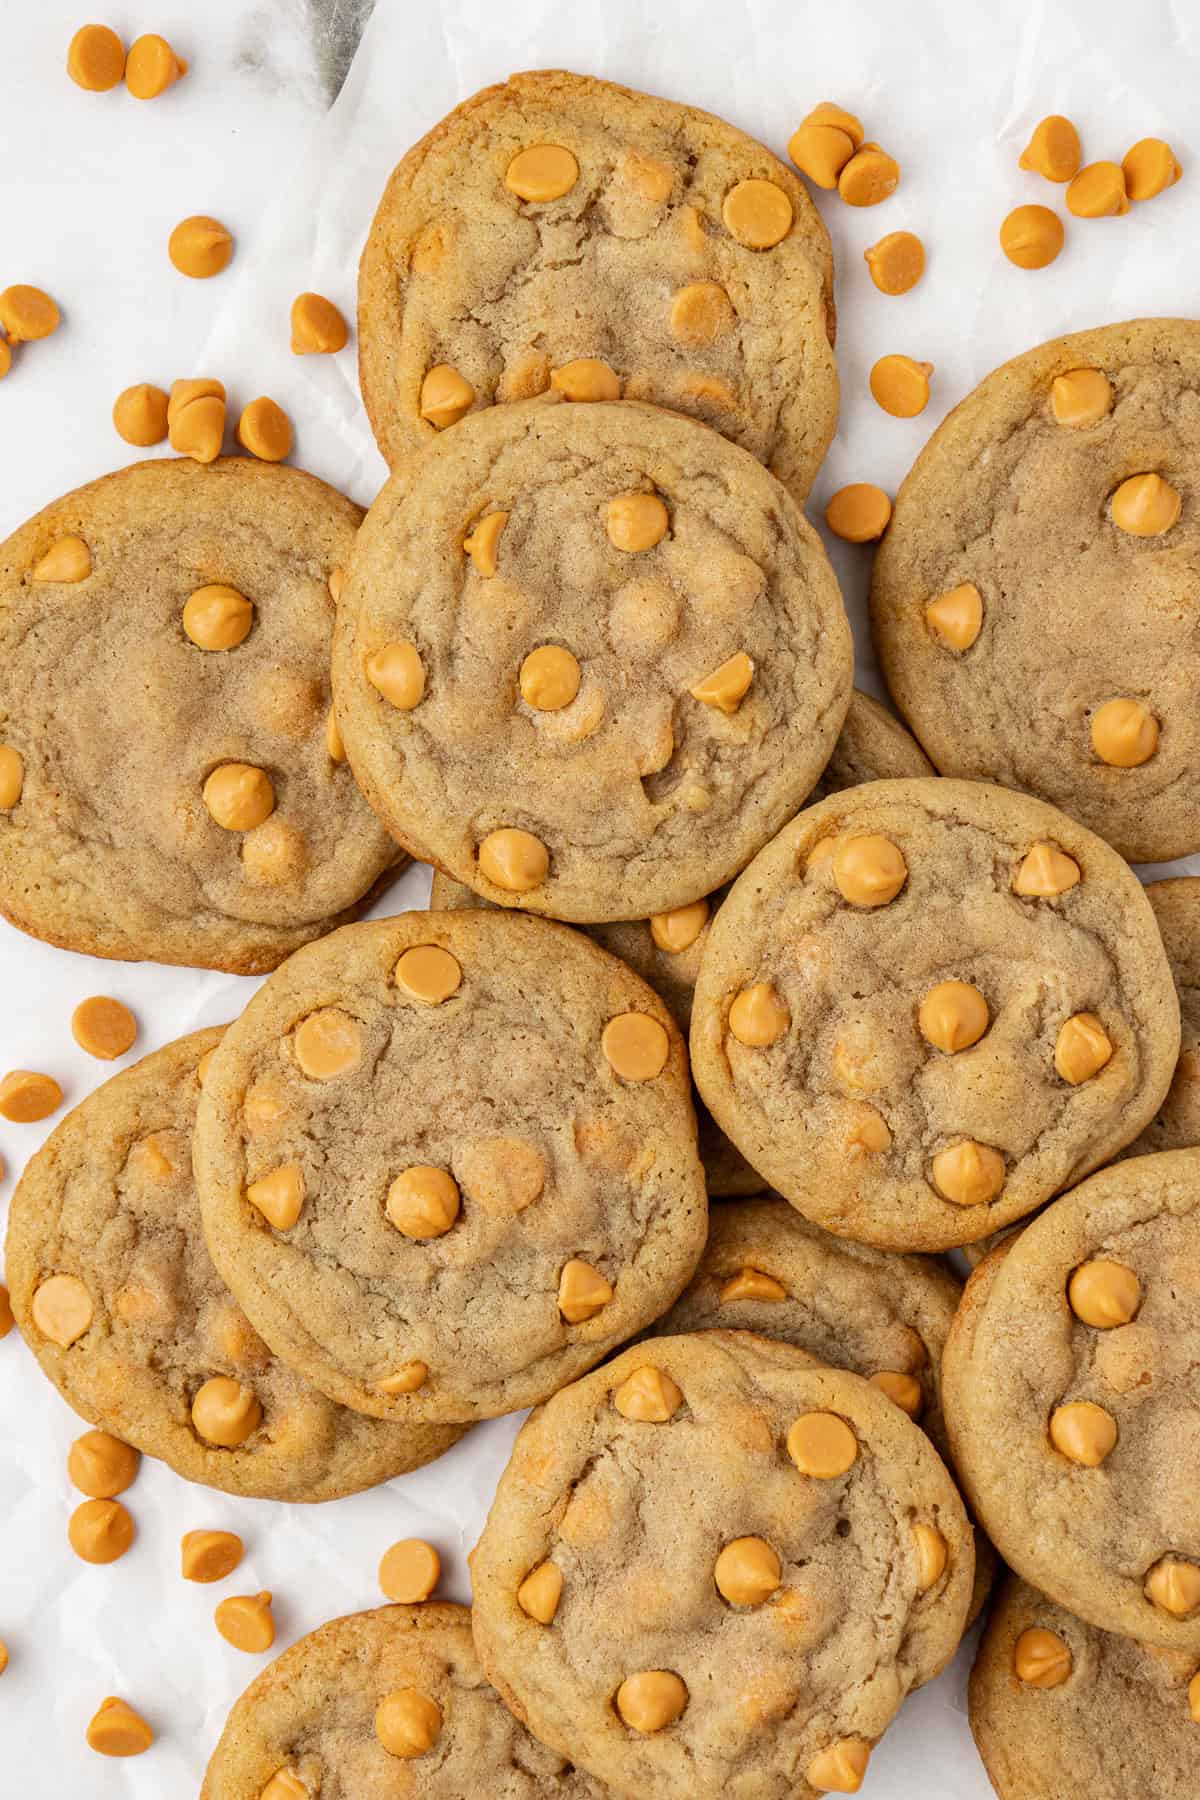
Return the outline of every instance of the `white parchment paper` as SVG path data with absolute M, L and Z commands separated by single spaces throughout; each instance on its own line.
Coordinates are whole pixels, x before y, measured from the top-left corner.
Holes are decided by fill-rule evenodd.
M 353 318 L 357 259 L 382 183 L 401 152 L 461 98 L 517 68 L 566 66 L 707 107 L 783 150 L 802 114 L 823 97 L 849 105 L 902 163 L 901 188 L 882 208 L 856 212 L 820 194 L 837 255 L 842 427 L 812 495 L 815 519 L 832 491 L 851 479 L 895 487 L 937 421 L 996 363 L 1054 334 L 1140 314 L 1196 312 L 1200 285 L 1195 119 L 1200 80 L 1200 11 L 1181 0 L 1047 0 L 998 6 L 994 0 L 820 0 L 380 0 L 342 94 L 329 113 L 309 41 L 313 0 L 162 0 L 150 16 L 127 0 L 101 10 L 125 37 L 157 29 L 194 62 L 188 80 L 158 103 L 79 93 L 62 73 L 67 41 L 84 15 L 72 0 L 0 0 L 1 286 L 20 279 L 48 287 L 64 307 L 61 333 L 24 351 L 0 391 L 0 537 L 54 496 L 134 457 L 110 428 L 111 400 L 127 383 L 205 373 L 225 380 L 235 410 L 259 392 L 277 397 L 297 424 L 296 460 L 367 504 L 384 476 L 358 400 L 354 355 L 297 359 L 288 351 L 288 306 L 304 287 L 327 293 Z M 217 1637 L 211 1608 L 225 1592 L 274 1591 L 281 1649 L 325 1618 L 377 1602 L 376 1560 L 394 1538 L 422 1534 L 441 1548 L 450 1597 L 469 1598 L 464 1555 L 476 1539 L 517 1421 L 480 1426 L 441 1462 L 371 1493 L 314 1509 L 234 1500 L 186 1484 L 148 1460 L 126 1498 L 139 1528 L 133 1551 L 108 1569 L 83 1566 L 67 1548 L 66 1448 L 82 1428 L 13 1333 L 0 1348 L 0 1629 L 12 1661 L 0 1684 L 0 1795 L 22 1800 L 188 1800 L 230 1704 L 261 1666 Z M 69 1013 L 90 992 L 118 994 L 140 1016 L 140 1054 L 196 1026 L 234 1016 L 254 984 L 197 972 L 95 962 L 38 945 L 0 923 L 0 1066 L 49 1069 L 74 1104 L 109 1073 L 73 1045 Z M 1123 219 L 1068 222 L 1067 249 L 1047 272 L 1022 273 L 1001 258 L 995 236 L 1003 214 L 1025 199 L 1062 207 L 1062 193 L 1015 166 L 1030 127 L 1049 110 L 1077 120 L 1088 159 L 1117 158 L 1141 135 L 1168 137 L 1185 165 L 1182 183 Z M 984 1800 L 989 1790 L 965 1723 L 966 1651 L 949 1673 L 911 1701 L 873 1758 L 864 1793 L 874 1800 Z M 170 227 L 189 212 L 215 212 L 237 235 L 235 263 L 216 282 L 186 282 L 164 253 Z M 870 363 L 892 350 L 935 363 L 932 405 L 913 422 L 886 418 L 866 392 Z M 127 1763 L 105 1763 L 84 1745 L 86 1720 L 110 1692 L 142 1709 L 159 1735 L 153 1752 Z M 928 275 L 910 296 L 885 299 L 871 286 L 861 252 L 887 230 L 916 229 L 929 249 Z M 177 1573 L 180 1534 L 200 1525 L 237 1529 L 248 1545 L 244 1566 L 216 1590 L 185 1585 Z M 869 553 L 831 542 L 860 645 L 860 682 L 876 687 L 862 604 Z M 0 1124 L 1 1200 L 53 1120 L 46 1127 Z M 381 910 L 424 904 L 429 878 L 411 872 Z

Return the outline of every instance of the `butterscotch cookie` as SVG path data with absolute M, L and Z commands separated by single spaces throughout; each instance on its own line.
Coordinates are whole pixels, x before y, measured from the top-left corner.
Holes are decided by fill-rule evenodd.
M 587 77 L 551 70 L 517 75 L 463 103 L 412 149 L 395 170 L 381 201 L 362 260 L 359 295 L 360 372 L 365 404 L 381 450 L 392 466 L 475 409 L 540 395 L 570 401 L 642 400 L 705 420 L 766 463 L 802 504 L 835 428 L 838 406 L 831 254 L 827 232 L 802 183 L 762 145 L 712 115 Z
M 144 463 L 112 474 L 56 501 L 0 546 L 0 911 L 32 935 L 90 954 L 255 972 L 273 967 L 292 949 L 355 913 L 398 855 L 327 743 L 330 645 L 335 611 L 327 580 L 349 557 L 361 513 L 351 502 L 300 470 L 227 459 L 204 469 L 187 459 Z
M 641 980 L 578 933 L 517 915 L 480 912 L 416 913 L 345 929 L 296 954 L 258 992 L 222 1042 L 205 1083 L 194 1152 L 206 1234 L 215 1263 L 267 1343 L 333 1397 L 366 1413 L 406 1420 L 468 1421 L 530 1405 L 582 1372 L 656 1317 L 681 1291 L 701 1255 L 707 1220 L 683 1042 L 666 1006 Z
M 969 1723 L 999 1800 L 1133 1800 L 1134 1795 L 1163 1800 L 1190 1800 L 1196 1790 L 1196 1747 L 1200 1729 L 1200 1672 L 1195 1654 L 1160 1650 L 1089 1626 L 1014 1577 L 1002 1589 L 982 1641 L 969 1683 Z
M 1170 1089 L 1160 1109 L 1129 1150 L 1134 1154 L 1186 1148 L 1200 1144 L 1200 877 L 1181 877 L 1148 884 L 1145 890 L 1157 920 L 1178 993 L 1181 1016 L 1181 1049 Z
M 389 828 L 409 848 L 493 902 L 585 923 L 646 916 L 695 902 L 731 877 L 801 803 L 831 755 L 850 699 L 853 650 L 836 580 L 815 535 L 785 491 L 753 458 L 695 422 L 640 405 L 546 407 L 531 403 L 480 412 L 392 476 L 365 520 L 340 606 L 333 674 L 339 727 L 360 785 Z
M 1200 1526 L 1194 1481 L 1200 1434 L 1195 1382 L 1200 1352 L 1200 1149 L 1128 1160 L 1094 1175 L 992 1254 L 971 1277 L 943 1360 L 943 1398 L 956 1464 L 980 1519 L 1001 1554 L 1022 1577 L 1095 1626 L 1200 1657 Z
M 62 1122 L 28 1164 L 11 1202 L 6 1253 L 7 1274 L 16 1321 L 44 1371 L 73 1408 L 92 1424 L 163 1460 L 184 1477 L 232 1493 L 293 1501 L 318 1501 L 357 1491 L 429 1462 L 462 1435 L 454 1426 L 380 1422 L 333 1403 L 270 1353 L 218 1277 L 203 1243 L 189 1147 L 205 1063 L 223 1036 L 220 1028 L 196 1032 L 153 1053 L 94 1092 Z
M 605 1790 L 529 1734 L 508 1711 L 482 1675 L 473 1643 L 468 1609 L 451 1603 L 383 1607 L 333 1620 L 298 1641 L 258 1676 L 233 1707 L 207 1769 L 200 1800 L 309 1800 L 310 1795 L 346 1796 L 346 1800 L 457 1800 L 484 1795 L 493 1800 L 598 1800 Z
M 876 558 L 871 599 L 874 635 L 889 688 L 926 751 L 944 774 L 986 779 L 1038 794 L 1087 824 L 1133 861 L 1162 861 L 1200 849 L 1200 723 L 1193 703 L 1200 667 L 1191 632 L 1191 602 L 1200 574 L 1200 321 L 1151 318 L 1055 339 L 1001 367 L 984 381 L 935 432 L 899 492 L 890 528 Z
M 835 1233 L 893 1249 L 940 1250 L 993 1233 L 1113 1156 L 1152 1116 L 1168 1088 L 1178 1048 L 1178 1002 L 1153 914 L 1133 871 L 1098 838 L 1040 801 L 981 784 L 938 779 L 872 783 L 836 795 L 801 813 L 752 863 L 729 894 L 711 929 L 695 994 L 691 1037 L 693 1077 L 714 1118 L 748 1158 L 798 1210 Z
M 474 1630 L 483 1668 L 515 1712 L 538 1736 L 626 1796 L 657 1794 L 691 1800 L 740 1792 L 771 1800 L 808 1800 L 819 1791 L 857 1791 L 872 1749 L 908 1692 L 942 1668 L 958 1644 L 970 1599 L 973 1558 L 969 1525 L 956 1490 L 928 1440 L 885 1395 L 852 1373 L 822 1368 L 802 1350 L 740 1331 L 654 1338 L 555 1395 L 522 1429 L 473 1558 Z

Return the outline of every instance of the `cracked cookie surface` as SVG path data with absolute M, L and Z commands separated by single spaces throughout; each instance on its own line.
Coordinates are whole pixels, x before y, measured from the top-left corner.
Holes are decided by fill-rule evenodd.
M 466 1421 L 528 1406 L 591 1366 L 656 1316 L 683 1288 L 703 1248 L 707 1214 L 683 1042 L 665 1005 L 643 982 L 577 932 L 517 915 L 481 911 L 413 914 L 344 929 L 295 956 L 262 987 L 222 1042 L 207 1078 L 196 1134 L 196 1164 L 206 1235 L 216 1264 L 267 1342 L 333 1397 L 361 1411 L 410 1420 Z M 264 1179 L 289 1185 L 296 1204 L 274 1224 L 254 1199 Z
M 281 1796 L 319 1794 L 323 1800 L 458 1800 L 467 1795 L 487 1795 L 489 1800 L 600 1800 L 606 1790 L 530 1735 L 509 1713 L 481 1673 L 472 1638 L 468 1608 L 432 1601 L 422 1605 L 385 1607 L 332 1620 L 298 1641 L 259 1675 L 233 1706 L 207 1770 L 200 1800 L 258 1800 L 280 1772 L 294 1777 L 295 1789 L 281 1787 Z M 414 1695 L 437 1709 L 423 1718 L 432 1743 L 423 1752 L 399 1757 L 387 1751 L 376 1732 L 376 1709 L 393 1695 Z
M 1095 1626 L 1200 1658 L 1200 1532 L 1195 1501 L 1195 1471 L 1200 1450 L 1200 1278 L 1200 1150 L 1187 1150 L 1128 1160 L 1091 1177 L 991 1255 L 970 1278 L 943 1360 L 943 1400 L 957 1467 L 981 1521 L 1003 1556 L 1022 1577 Z
M 989 375 L 935 432 L 902 486 L 874 567 L 871 602 L 873 632 L 890 692 L 940 772 L 1032 791 L 1078 818 L 1133 861 L 1163 861 L 1200 849 L 1200 727 L 1193 702 L 1200 671 L 1191 613 L 1200 565 L 1200 321 L 1150 318 L 1054 339 Z
M 333 674 L 338 719 L 354 771 L 372 804 L 405 846 L 492 901 L 581 923 L 641 918 L 701 899 L 732 876 L 801 803 L 829 761 L 850 700 L 853 649 L 837 583 L 818 540 L 782 487 L 750 457 L 701 425 L 642 406 L 524 405 L 482 411 L 398 471 L 372 506 L 359 538 L 338 615 Z
M 1043 802 L 981 784 L 932 779 L 876 783 L 845 791 L 800 814 L 744 871 L 713 922 L 696 989 L 691 1036 L 693 1075 L 710 1112 L 745 1155 L 799 1211 L 829 1230 L 886 1248 L 936 1250 L 984 1238 L 1112 1157 L 1152 1118 L 1169 1085 L 1179 1043 L 1179 1007 L 1154 916 L 1134 873 L 1106 844 Z
M 711 114 L 589 78 L 549 70 L 518 75 L 465 101 L 407 154 L 388 182 L 363 255 L 359 291 L 360 374 L 365 404 L 381 450 L 392 466 L 471 409 L 567 391 L 646 401 L 700 418 L 757 456 L 803 503 L 837 422 L 831 246 L 824 226 L 803 184 L 763 146 Z
M 473 1559 L 474 1629 L 483 1668 L 513 1708 L 542 1737 L 623 1795 L 702 1800 L 732 1792 L 767 1800 L 805 1800 L 836 1785 L 832 1773 L 863 1772 L 873 1746 L 910 1690 L 943 1668 L 959 1641 L 970 1597 L 973 1559 L 969 1526 L 958 1494 L 927 1438 L 885 1396 L 853 1374 L 821 1367 L 803 1351 L 741 1331 L 650 1339 L 562 1391 L 531 1417 L 518 1438 Z
M 200 1091 L 199 1066 L 221 1041 L 223 1027 L 192 1034 L 153 1053 L 100 1087 L 65 1119 L 27 1165 L 10 1207 L 6 1255 L 7 1277 L 18 1326 L 48 1377 L 80 1415 L 193 1480 L 227 1492 L 296 1502 L 326 1500 L 387 1480 L 440 1456 L 462 1434 L 455 1427 L 382 1423 L 337 1405 L 272 1356 L 218 1277 L 205 1247 L 191 1168 L 191 1137 Z M 237 1382 L 261 1409 L 260 1421 L 238 1444 L 219 1444 L 203 1437 L 191 1413 L 198 1391 L 213 1379 Z M 39 1288 L 56 1279 L 81 1308 L 64 1332 L 38 1299 Z
M 1155 1800 L 1187 1800 L 1195 1792 L 1197 1727 L 1200 1722 L 1200 1687 L 1193 1702 L 1188 1694 L 1197 1672 L 1196 1655 L 1167 1652 L 1089 1626 L 1013 1576 L 1008 1578 L 996 1601 L 969 1682 L 969 1717 L 977 1747 L 1000 1800 L 1130 1800 L 1133 1795 L 1155 1796 Z
M 33 936 L 88 954 L 179 963 L 250 973 L 272 968 L 293 949 L 354 914 L 399 856 L 356 788 L 350 769 L 328 750 L 329 657 L 335 611 L 327 579 L 349 559 L 361 513 L 349 500 L 301 470 L 229 458 L 205 468 L 184 459 L 142 463 L 103 478 L 51 504 L 0 546 L 0 911 Z

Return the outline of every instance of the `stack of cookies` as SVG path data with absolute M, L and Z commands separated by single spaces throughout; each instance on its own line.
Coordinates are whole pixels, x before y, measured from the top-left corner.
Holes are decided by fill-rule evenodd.
M 237 1021 L 160 1049 L 89 1097 L 30 1162 L 12 1203 L 6 1260 L 16 1320 L 46 1373 L 85 1418 L 198 1482 L 261 1498 L 328 1501 L 430 1462 L 478 1421 L 531 1406 L 473 1560 L 473 1610 L 431 1602 L 346 1616 L 291 1647 L 234 1706 L 203 1788 L 208 1800 L 309 1800 L 321 1794 L 802 1798 L 860 1790 L 875 1746 L 909 1694 L 944 1668 L 1009 1562 L 971 1683 L 971 1724 L 1001 1800 L 1192 1793 L 1200 1703 L 1200 1148 L 1195 1001 L 1200 882 L 1141 885 L 1127 861 L 1197 851 L 1194 601 L 1200 566 L 1200 325 L 1151 321 L 1061 339 L 998 371 L 938 431 L 904 486 L 876 564 L 872 615 L 888 682 L 915 735 L 853 685 L 853 644 L 835 576 L 801 509 L 836 423 L 831 252 L 808 192 L 768 150 L 715 118 L 595 81 L 555 72 L 517 77 L 466 102 L 403 159 L 385 191 L 361 265 L 363 399 L 392 474 L 367 515 L 298 470 L 239 462 L 142 464 L 55 503 L 0 548 L 0 908 L 22 928 L 88 953 L 270 974 Z M 407 854 L 434 866 L 432 910 L 354 924 Z M 941 1253 L 972 1246 L 983 1257 L 965 1292 Z

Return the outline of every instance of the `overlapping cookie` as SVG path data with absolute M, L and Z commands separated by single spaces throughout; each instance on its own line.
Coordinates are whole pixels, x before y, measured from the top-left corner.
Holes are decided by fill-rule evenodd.
M 1090 827 L 1133 861 L 1162 861 L 1200 850 L 1200 720 L 1193 702 L 1200 670 L 1192 629 L 1192 601 L 1200 575 L 1200 321 L 1149 318 L 1058 338 L 1009 362 L 986 378 L 933 435 L 897 495 L 892 522 L 876 559 L 871 598 L 873 630 L 888 687 L 940 772 L 994 781 L 1041 795 Z
M 299 469 L 233 458 L 204 467 L 185 459 L 137 464 L 68 495 L 41 512 L 0 547 L 0 912 L 32 935 L 90 954 L 255 972 L 273 967 L 294 948 L 356 913 L 399 855 L 359 794 L 329 723 L 329 659 L 335 611 L 328 580 L 349 558 L 361 513 L 351 502 Z
M 705 420 L 758 457 L 803 501 L 834 431 L 838 404 L 831 253 L 825 228 L 802 183 L 762 145 L 710 114 L 587 77 L 552 71 L 520 74 L 465 101 L 412 149 L 393 173 L 378 210 L 362 260 L 359 297 L 360 372 L 364 399 L 381 450 L 392 465 L 476 408 L 543 395 L 574 401 L 642 400 Z
M 751 1163 L 800 1211 L 835 1233 L 886 1248 L 937 1250 L 982 1238 L 1022 1216 L 1114 1155 L 1153 1117 L 1169 1086 L 1179 1046 L 1179 1005 L 1153 913 L 1132 870 L 1101 840 L 1042 802 L 988 785 L 943 780 L 880 782 L 839 793 L 800 814 L 753 862 L 730 892 L 712 926 L 694 998 L 691 1038 L 693 1077 L 713 1116 Z
M 47 1376 L 82 1417 L 148 1454 L 160 1457 L 184 1477 L 232 1493 L 292 1501 L 318 1501 L 357 1491 L 428 1462 L 455 1443 L 462 1432 L 451 1425 L 386 1423 L 337 1405 L 272 1355 L 219 1279 L 204 1244 L 191 1168 L 191 1136 L 205 1068 L 224 1032 L 209 1028 L 172 1043 L 107 1082 L 64 1119 L 27 1166 L 11 1202 L 6 1251 L 7 1279 L 17 1323 Z
M 1181 1047 L 1171 1087 L 1159 1111 L 1128 1150 L 1131 1155 L 1200 1146 L 1200 877 L 1182 877 L 1150 883 L 1145 890 L 1157 920 L 1179 998 L 1181 1017 Z

